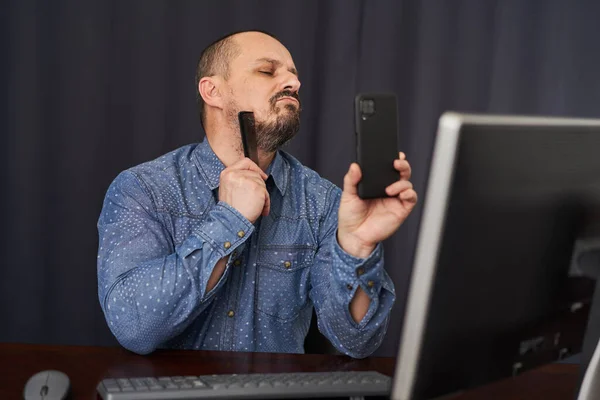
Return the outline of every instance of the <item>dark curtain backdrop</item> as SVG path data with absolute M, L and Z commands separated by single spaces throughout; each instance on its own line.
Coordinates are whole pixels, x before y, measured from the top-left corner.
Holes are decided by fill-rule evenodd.
M 104 195 L 111 180 L 122 170 L 203 137 L 195 105 L 194 68 L 201 50 L 217 37 L 234 30 L 255 28 L 273 31 L 291 51 L 301 75 L 304 107 L 301 132 L 287 149 L 305 163 L 338 185 L 354 156 L 353 97 L 359 91 L 393 91 L 399 96 L 401 148 L 407 153 L 414 169 L 414 184 L 423 199 L 437 118 L 445 110 L 600 117 L 600 57 L 599 32 L 600 2 L 551 0 L 444 0 L 148 1 L 12 0 L 0 7 L 1 93 L 0 122 L 2 167 L 0 171 L 0 341 L 103 345 L 116 345 L 101 314 L 96 289 L 97 221 Z M 377 355 L 395 355 L 421 211 L 420 205 L 395 236 L 385 242 L 386 266 L 395 283 L 398 297 L 386 339 Z

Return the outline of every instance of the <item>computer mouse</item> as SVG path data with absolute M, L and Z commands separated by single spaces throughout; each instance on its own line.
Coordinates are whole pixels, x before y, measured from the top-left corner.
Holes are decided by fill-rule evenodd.
M 67 399 L 70 393 L 70 381 L 66 374 L 56 370 L 45 370 L 37 373 L 31 377 L 30 377 L 25 386 L 23 394 L 25 400 L 63 400 Z

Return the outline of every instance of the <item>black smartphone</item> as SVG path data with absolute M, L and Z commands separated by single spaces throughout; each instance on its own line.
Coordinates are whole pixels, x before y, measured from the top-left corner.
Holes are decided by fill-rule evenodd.
M 255 122 L 254 117 L 252 112 L 244 111 L 238 113 L 238 116 L 242 141 L 244 152 L 244 156 L 249 158 L 258 165 L 257 141 L 255 129 Z
M 362 178 L 358 185 L 358 196 L 364 199 L 388 197 L 384 189 L 399 179 L 399 172 L 395 170 L 393 164 L 394 160 L 399 158 L 398 141 L 397 101 L 395 94 L 385 93 L 360 93 L 355 98 L 355 124 L 356 146 L 356 158 L 362 172 Z

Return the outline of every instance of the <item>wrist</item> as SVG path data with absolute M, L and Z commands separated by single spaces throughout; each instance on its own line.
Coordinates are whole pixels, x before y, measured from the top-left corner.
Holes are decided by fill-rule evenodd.
M 343 250 L 350 255 L 354 257 L 363 259 L 368 257 L 372 253 L 376 246 L 376 244 L 367 243 L 354 236 L 355 235 L 348 234 L 338 231 L 337 235 L 337 239 L 338 243 Z

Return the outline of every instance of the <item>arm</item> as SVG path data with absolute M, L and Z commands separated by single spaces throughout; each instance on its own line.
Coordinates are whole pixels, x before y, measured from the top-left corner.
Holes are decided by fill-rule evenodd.
M 98 223 L 99 237 L 98 268 L 99 299 L 109 327 L 119 342 L 129 350 L 142 354 L 150 353 L 166 341 L 178 335 L 208 306 L 227 278 L 229 255 L 235 251 L 239 252 L 254 229 L 248 220 L 227 204 L 220 202 L 209 209 L 203 221 L 179 247 L 174 247 L 171 239 L 154 207 L 151 197 L 137 177 L 129 172 L 124 172 L 117 177 L 108 190 Z
M 340 245 L 337 239 L 337 212 L 340 200 L 340 190 L 333 187 L 328 197 L 328 212 L 322 222 L 319 246 L 311 272 L 310 296 L 315 306 L 319 329 L 339 351 L 352 357 L 363 358 L 373 353 L 380 345 L 386 332 L 390 312 L 395 300 L 395 295 L 393 283 L 383 268 L 383 247 L 379 243 L 373 251 L 364 258 L 358 258 L 346 252 Z M 357 304 L 362 309 L 360 318 L 355 318 Z M 367 299 L 360 299 L 359 289 Z
M 391 236 L 400 226 L 412 211 L 417 201 L 417 195 L 410 182 L 411 168 L 404 154 L 400 153 L 399 158 L 392 163 L 399 174 L 399 180 L 386 187 L 387 198 L 363 200 L 357 195 L 357 187 L 362 175 L 358 164 L 352 164 L 344 179 L 344 192 L 337 190 L 329 202 L 329 210 L 321 230 L 323 234 L 318 252 L 316 274 L 311 278 L 313 302 L 316 308 L 321 332 L 326 335 L 339 350 L 354 357 L 364 357 L 372 353 L 380 344 L 387 327 L 390 310 L 395 299 L 393 285 L 383 268 L 383 250 L 381 242 Z M 324 249 L 331 249 L 329 253 Z

